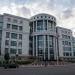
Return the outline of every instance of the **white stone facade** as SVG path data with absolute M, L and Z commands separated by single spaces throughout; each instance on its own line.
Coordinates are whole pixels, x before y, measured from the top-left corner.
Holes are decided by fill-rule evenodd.
M 2 29 L 2 34 L 1 49 L 1 55 L 4 55 L 6 53 L 4 52 L 9 52 L 10 56 L 12 56 L 18 54 L 24 56 L 28 56 L 29 52 L 28 54 L 29 48 L 29 29 L 30 31 L 29 26 L 29 20 L 24 18 L 12 15 L 8 14 L 4 14 L 3 16 L 2 14 L 3 19 L 2 22 L 3 20 L 3 25 L 1 31 Z M 7 33 L 9 34 L 6 34 Z

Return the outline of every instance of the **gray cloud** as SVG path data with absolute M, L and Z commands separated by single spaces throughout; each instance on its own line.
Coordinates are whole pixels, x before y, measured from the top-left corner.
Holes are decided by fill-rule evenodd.
M 63 13 L 62 17 L 63 15 L 63 18 L 67 19 L 71 17 L 73 17 L 72 10 L 73 9 L 67 9 L 62 12 Z
M 31 14 L 31 13 L 30 9 L 24 6 L 20 8 L 17 8 L 17 13 L 21 16 L 25 17 L 29 17 Z

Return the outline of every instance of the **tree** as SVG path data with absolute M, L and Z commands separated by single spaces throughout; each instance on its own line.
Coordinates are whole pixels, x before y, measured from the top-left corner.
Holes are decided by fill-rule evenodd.
M 4 58 L 7 64 L 8 62 L 9 64 L 9 60 L 10 58 L 9 53 L 5 53 Z

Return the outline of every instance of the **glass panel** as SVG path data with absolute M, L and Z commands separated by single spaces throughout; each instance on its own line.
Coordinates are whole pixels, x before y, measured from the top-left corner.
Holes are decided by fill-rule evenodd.
M 18 44 L 18 47 L 22 47 L 22 43 L 21 40 Z
M 11 38 L 16 39 L 17 39 L 17 34 L 15 33 L 11 33 Z
M 9 45 L 9 40 L 6 40 L 5 43 L 5 45 Z
M 22 31 L 23 29 L 23 27 L 21 26 L 19 26 L 19 30 Z
M 13 19 L 13 23 L 17 23 L 18 22 L 17 19 Z
M 48 24 L 49 29 L 53 28 L 52 27 L 52 20 L 51 22 L 49 19 Z
M 43 29 L 43 20 L 38 20 L 37 23 L 37 31 L 42 31 Z
M 3 25 L 2 21 L 1 23 L 0 21 L 0 29 L 2 29 Z
M 36 30 L 36 21 L 34 21 L 34 33 Z
M 18 30 L 16 29 L 18 29 L 18 26 L 16 25 L 12 25 L 12 29 Z
M 11 54 L 16 54 L 17 50 L 18 49 L 11 48 L 10 51 Z
M 47 29 L 47 20 L 44 20 L 44 25 L 46 31 Z
M 22 39 L 22 34 L 19 34 L 19 39 L 23 40 Z
M 18 54 L 22 54 L 22 49 L 18 49 Z
M 17 42 L 15 41 L 11 41 L 11 46 L 17 46 Z
M 5 54 L 8 53 L 9 53 L 9 48 L 5 48 Z
M 6 38 L 10 38 L 10 32 L 6 32 Z
M 9 29 L 10 28 L 10 24 L 7 24 L 7 28 Z

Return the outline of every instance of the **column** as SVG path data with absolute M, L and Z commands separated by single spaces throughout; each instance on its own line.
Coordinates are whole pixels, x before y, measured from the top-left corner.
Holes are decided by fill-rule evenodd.
M 43 53 L 44 51 L 44 61 L 45 59 L 45 51 L 46 45 L 45 40 L 46 42 L 45 37 L 46 36 L 43 36 L 44 40 L 44 48 L 43 46 L 44 50 Z
M 45 30 L 44 24 L 45 26 L 44 21 L 43 19 L 43 21 L 43 30 Z
M 47 31 L 48 29 L 48 19 L 47 21 Z
M 34 20 L 33 22 L 33 33 L 34 31 Z
M 38 56 L 38 52 L 37 45 L 37 35 L 36 37 L 36 56 Z
M 37 31 L 37 20 L 36 22 L 36 33 Z
M 49 44 L 49 35 L 47 36 L 48 42 L 48 60 L 50 60 L 50 55 Z
M 33 38 L 33 56 L 35 56 L 34 51 L 34 35 Z

